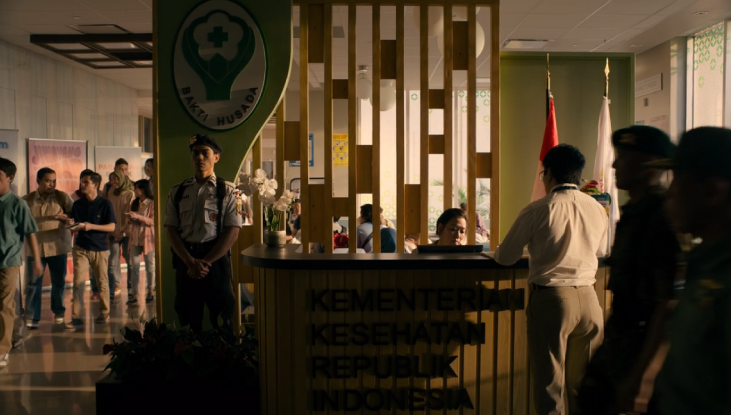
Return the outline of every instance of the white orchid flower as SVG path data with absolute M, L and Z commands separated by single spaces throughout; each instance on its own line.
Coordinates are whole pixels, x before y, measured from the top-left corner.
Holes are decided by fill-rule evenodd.
M 264 183 L 267 179 L 267 175 L 265 171 L 261 169 L 257 169 L 255 172 L 253 180 L 258 184 L 260 184 Z
M 275 190 L 278 188 L 278 184 L 276 180 L 274 179 L 267 179 L 264 184 L 267 188 L 270 188 Z
M 274 206 L 277 211 L 283 212 L 287 210 L 288 208 L 288 204 L 280 198 L 276 203 L 275 206 Z

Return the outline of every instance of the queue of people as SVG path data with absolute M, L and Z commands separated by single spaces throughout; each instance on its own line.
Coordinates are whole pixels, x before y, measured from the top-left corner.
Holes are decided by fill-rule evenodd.
M 15 163 L 0 157 L 0 204 L 3 217 L 8 223 L 0 229 L 0 250 L 3 260 L 0 269 L 0 296 L 4 302 L 0 314 L 0 367 L 7 365 L 10 350 L 23 342 L 17 313 L 21 311 L 19 304 L 25 297 L 24 317 L 26 328 L 31 330 L 39 328 L 41 313 L 41 296 L 44 270 L 48 268 L 51 279 L 51 307 L 55 324 L 66 324 L 67 328 L 83 327 L 83 299 L 87 278 L 91 281 L 92 299 L 99 299 L 99 309 L 95 323 L 109 322 L 111 303 L 115 297 L 115 288 L 119 296 L 119 256 L 121 252 L 128 264 L 129 279 L 132 283 L 128 305 L 136 305 L 136 285 L 139 281 L 139 256 L 145 255 L 148 291 L 145 299 L 148 303 L 154 301 L 154 241 L 152 194 L 149 180 L 140 180 L 133 185 L 140 191 L 134 191 L 127 175 L 128 163 L 123 159 L 118 159 L 105 189 L 106 197 L 100 191 L 102 176 L 88 168 L 80 173 L 79 188 L 70 195 L 56 189 L 56 171 L 46 167 L 39 170 L 36 175 L 37 190 L 21 198 L 10 192 L 9 187 L 16 173 Z M 72 319 L 66 323 L 64 297 L 68 256 L 71 252 L 73 267 Z M 24 296 L 20 297 L 18 279 L 23 243 L 28 240 L 26 263 L 26 288 Z M 129 248 L 122 245 L 128 238 L 131 242 Z M 153 160 L 149 159 L 146 164 L 152 166 Z

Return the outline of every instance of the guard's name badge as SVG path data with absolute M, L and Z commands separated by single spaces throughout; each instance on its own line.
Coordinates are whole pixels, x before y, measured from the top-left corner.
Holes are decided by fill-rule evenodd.
M 210 0 L 202 3 L 191 11 L 181 27 L 176 39 L 173 59 L 174 65 L 173 74 L 177 92 L 182 104 L 193 119 L 202 126 L 214 130 L 228 130 L 242 123 L 253 113 L 262 96 L 266 78 L 267 56 L 265 45 L 259 26 L 249 12 L 239 3 L 226 0 Z
M 209 217 L 211 221 L 216 221 L 218 217 L 216 213 L 210 213 Z

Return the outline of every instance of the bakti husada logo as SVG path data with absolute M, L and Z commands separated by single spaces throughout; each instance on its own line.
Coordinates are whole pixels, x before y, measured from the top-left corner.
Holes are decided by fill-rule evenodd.
M 194 9 L 184 21 L 176 40 L 173 63 L 176 88 L 182 104 L 193 118 L 204 127 L 215 130 L 227 130 L 235 127 L 247 119 L 254 111 L 262 95 L 266 82 L 267 54 L 259 26 L 243 6 L 233 1 L 225 0 L 212 0 L 203 3 Z

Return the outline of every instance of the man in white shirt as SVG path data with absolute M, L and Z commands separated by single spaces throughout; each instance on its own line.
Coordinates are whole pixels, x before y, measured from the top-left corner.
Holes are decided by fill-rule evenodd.
M 522 210 L 494 256 L 498 263 L 510 266 L 523 256 L 523 249 L 527 244 L 530 257 L 529 283 L 531 290 L 528 311 L 528 344 L 534 387 L 535 411 L 540 415 L 565 415 L 564 398 L 567 393 L 570 412 L 577 413 L 576 396 L 584 370 L 594 351 L 601 344 L 603 336 L 603 315 L 593 286 L 598 265 L 598 258 L 607 255 L 607 241 L 608 219 L 604 208 L 592 198 L 577 189 L 585 163 L 585 158 L 577 148 L 562 143 L 548 152 L 544 158 L 541 176 L 547 196 L 530 204 Z

